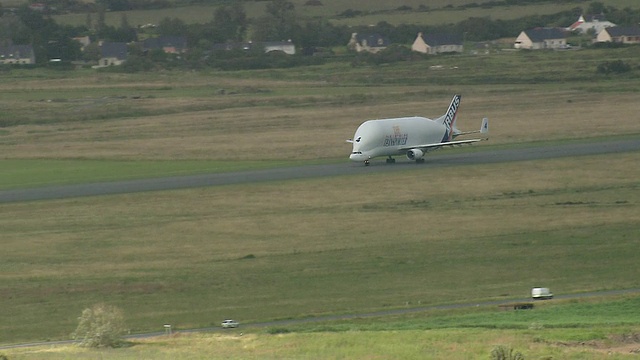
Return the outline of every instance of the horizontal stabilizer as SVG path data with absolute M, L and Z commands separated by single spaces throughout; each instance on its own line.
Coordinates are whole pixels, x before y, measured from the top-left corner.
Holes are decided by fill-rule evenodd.
M 465 135 L 477 133 L 488 134 L 489 130 L 488 122 L 488 118 L 483 118 L 482 125 L 481 123 L 481 128 L 478 130 L 464 132 L 460 132 L 454 133 L 454 137 L 460 136 L 461 135 Z

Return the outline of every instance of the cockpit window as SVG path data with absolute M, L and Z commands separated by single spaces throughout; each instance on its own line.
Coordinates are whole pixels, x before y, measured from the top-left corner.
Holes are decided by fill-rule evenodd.
M 359 137 L 354 141 L 356 142 L 360 142 L 361 141 L 361 137 Z

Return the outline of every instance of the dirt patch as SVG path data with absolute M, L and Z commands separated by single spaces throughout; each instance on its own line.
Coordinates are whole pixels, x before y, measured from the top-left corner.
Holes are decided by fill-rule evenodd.
M 570 342 L 551 342 L 550 345 L 561 347 L 578 347 L 589 348 L 601 353 L 640 354 L 640 333 L 631 333 L 629 334 L 613 334 L 608 336 L 607 339 Z

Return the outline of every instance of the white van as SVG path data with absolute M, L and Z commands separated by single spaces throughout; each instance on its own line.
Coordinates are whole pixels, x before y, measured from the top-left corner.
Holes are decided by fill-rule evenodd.
M 531 289 L 531 296 L 533 300 L 540 300 L 551 299 L 553 298 L 553 294 L 551 293 L 549 288 L 535 287 Z

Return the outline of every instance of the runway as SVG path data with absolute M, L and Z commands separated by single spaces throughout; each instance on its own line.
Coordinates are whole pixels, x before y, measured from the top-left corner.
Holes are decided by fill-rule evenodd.
M 132 180 L 43 187 L 0 191 L 0 203 L 9 203 L 119 194 L 192 188 L 301 179 L 413 170 L 422 170 L 427 171 L 438 168 L 476 164 L 487 164 L 594 155 L 640 151 L 640 138 L 637 139 L 614 140 L 580 143 L 570 143 L 532 147 L 497 150 L 481 150 L 474 152 L 447 154 L 446 151 L 427 154 L 425 163 L 419 164 L 399 159 L 396 164 L 386 164 L 385 159 L 373 159 L 371 166 L 350 162 L 346 159 L 344 163 L 322 165 L 314 165 L 236 172 Z

